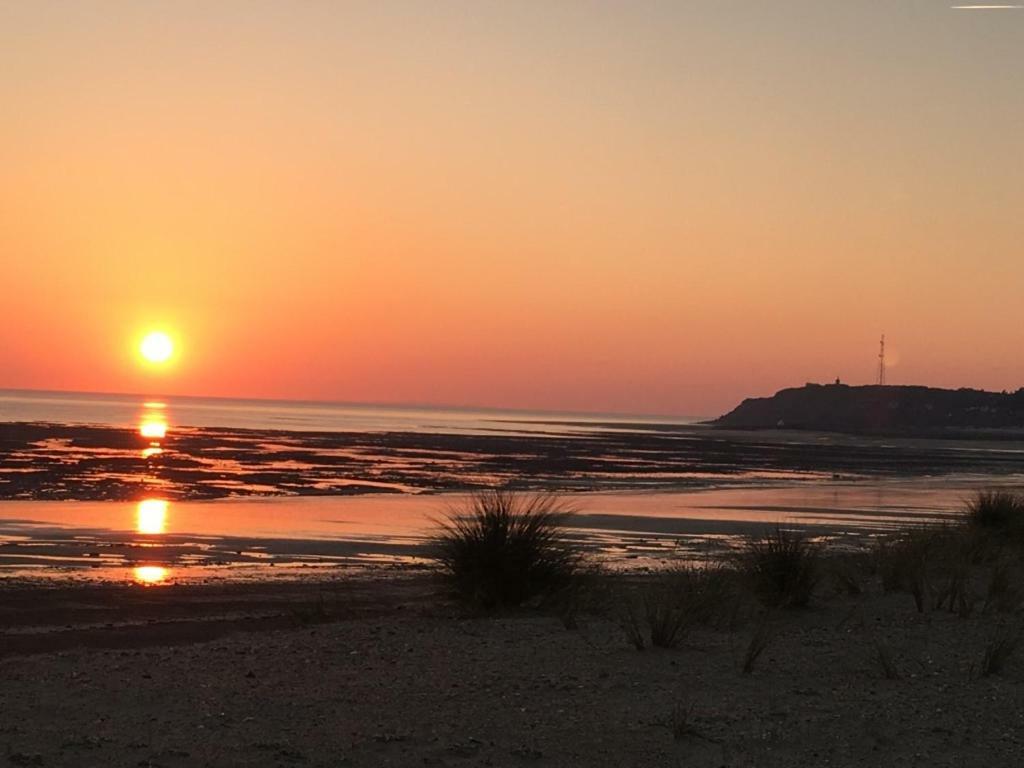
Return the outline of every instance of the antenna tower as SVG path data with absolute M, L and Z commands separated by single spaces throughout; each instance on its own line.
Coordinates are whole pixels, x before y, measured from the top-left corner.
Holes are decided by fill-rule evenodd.
M 879 386 L 884 386 L 886 382 L 885 353 L 885 337 L 883 333 L 880 342 L 880 349 L 878 357 L 879 361 L 877 382 Z

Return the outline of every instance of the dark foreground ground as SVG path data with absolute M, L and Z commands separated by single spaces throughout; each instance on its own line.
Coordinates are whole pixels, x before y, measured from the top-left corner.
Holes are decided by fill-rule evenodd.
M 81 766 L 909 766 L 1018 766 L 1024 756 L 1024 668 L 1015 656 L 999 674 L 983 677 L 978 669 L 987 646 L 1017 615 L 978 611 L 966 618 L 941 610 L 918 614 L 908 594 L 885 595 L 872 586 L 853 598 L 824 585 L 810 610 L 777 612 L 770 642 L 748 676 L 739 669 L 757 623 L 741 622 L 727 629 L 692 629 L 679 649 L 637 651 L 628 644 L 613 611 L 581 617 L 578 628 L 568 630 L 560 619 L 531 612 L 494 618 L 466 618 L 424 574 L 400 578 L 355 577 L 325 585 L 281 584 L 177 588 L 4 586 L 0 597 L 0 765 Z M 896 679 L 887 679 L 878 659 L 879 642 L 890 651 Z

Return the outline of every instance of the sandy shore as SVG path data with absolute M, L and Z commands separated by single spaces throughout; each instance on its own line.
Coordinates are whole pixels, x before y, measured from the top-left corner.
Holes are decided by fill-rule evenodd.
M 980 677 L 976 669 L 999 619 L 981 614 L 966 619 L 943 611 L 917 614 L 910 596 L 870 590 L 856 599 L 824 588 L 810 611 L 779 613 L 773 638 L 751 675 L 740 674 L 740 659 L 754 628 L 693 630 L 678 650 L 633 650 L 612 615 L 584 615 L 579 629 L 567 630 L 557 618 L 528 612 L 499 618 L 465 618 L 426 575 L 397 579 L 357 578 L 326 585 L 244 585 L 181 589 L 76 587 L 51 590 L 6 588 L 0 601 L 0 750 L 10 765 L 107 766 L 377 765 L 606 766 L 814 766 L 829 765 L 1012 766 L 1024 756 L 1024 669 L 1017 658 L 998 676 Z M 900 679 L 885 679 L 876 658 L 875 638 L 890 646 Z

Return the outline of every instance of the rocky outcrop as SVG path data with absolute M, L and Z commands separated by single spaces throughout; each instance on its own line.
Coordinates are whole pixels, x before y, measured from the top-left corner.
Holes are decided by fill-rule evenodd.
M 944 431 L 1011 430 L 1024 429 L 1024 388 L 1012 393 L 998 393 L 969 389 L 950 390 L 917 386 L 850 386 L 838 383 L 828 385 L 808 384 L 800 388 L 783 389 L 770 397 L 745 399 L 737 408 L 712 422 L 716 426 L 751 429 L 782 428 L 859 433 L 892 433 L 931 434 Z

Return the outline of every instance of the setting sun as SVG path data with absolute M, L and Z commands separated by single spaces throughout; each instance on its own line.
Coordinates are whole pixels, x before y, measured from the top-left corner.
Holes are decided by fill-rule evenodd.
M 174 352 L 174 345 L 169 335 L 163 332 L 155 331 L 147 334 L 143 339 L 140 345 L 140 352 L 143 358 L 148 362 L 158 364 L 167 362 L 172 356 Z

